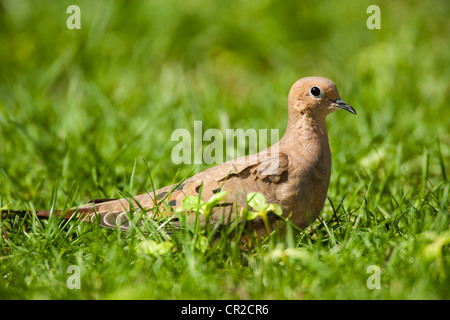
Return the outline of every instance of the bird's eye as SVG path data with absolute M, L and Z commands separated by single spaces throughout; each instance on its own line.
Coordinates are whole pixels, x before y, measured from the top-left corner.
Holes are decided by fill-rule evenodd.
M 314 86 L 312 87 L 311 87 L 309 92 L 310 92 L 311 95 L 317 98 L 323 97 L 324 95 L 320 87 Z

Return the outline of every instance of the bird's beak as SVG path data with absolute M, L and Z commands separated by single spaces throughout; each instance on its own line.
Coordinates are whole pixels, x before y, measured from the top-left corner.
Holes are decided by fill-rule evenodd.
M 340 99 L 336 99 L 338 100 L 331 100 L 334 104 L 335 107 L 346 110 L 354 114 L 356 114 L 356 111 L 349 105 L 344 101 Z

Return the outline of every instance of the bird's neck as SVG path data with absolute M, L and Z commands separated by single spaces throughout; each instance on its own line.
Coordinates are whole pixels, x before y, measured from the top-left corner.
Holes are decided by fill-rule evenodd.
M 292 140 L 317 140 L 321 142 L 328 142 L 328 137 L 326 125 L 325 117 L 313 117 L 308 114 L 304 114 L 295 121 L 291 120 L 288 122 L 286 132 L 281 140 L 286 140 L 286 142 L 292 142 Z
M 302 158 L 307 157 L 312 161 L 324 161 L 328 163 L 331 157 L 330 152 L 325 117 L 313 117 L 308 114 L 304 114 L 295 121 L 292 120 L 288 122 L 287 129 L 283 137 L 280 141 L 280 149 L 291 148 L 290 153 L 299 153 Z

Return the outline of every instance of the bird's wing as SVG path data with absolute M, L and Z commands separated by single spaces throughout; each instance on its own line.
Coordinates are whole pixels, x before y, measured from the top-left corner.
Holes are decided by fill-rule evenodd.
M 206 170 L 185 181 L 165 199 L 166 203 L 175 209 L 182 205 L 183 199 L 189 195 L 200 197 L 206 202 L 215 194 L 221 191 L 228 191 L 226 195 L 214 208 L 209 218 L 210 224 L 223 223 L 229 224 L 238 218 L 239 210 L 236 208 L 247 207 L 246 195 L 251 192 L 260 192 L 265 196 L 268 203 L 280 203 L 281 201 L 278 196 L 277 191 L 280 186 L 288 180 L 289 158 L 285 153 L 270 153 L 265 152 L 232 160 Z M 199 216 L 200 224 L 206 223 L 204 216 Z M 198 218 L 196 215 L 190 215 L 188 219 Z

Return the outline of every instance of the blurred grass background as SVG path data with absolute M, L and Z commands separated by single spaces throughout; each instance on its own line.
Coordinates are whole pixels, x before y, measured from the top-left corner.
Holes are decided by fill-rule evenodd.
M 10 203 L 12 208 L 43 208 L 51 205 L 53 188 L 58 194 L 56 205 L 63 206 L 76 188 L 72 204 L 81 204 L 92 198 L 115 197 L 122 191 L 140 193 L 151 186 L 143 158 L 148 162 L 157 188 L 171 183 L 178 169 L 183 177 L 193 166 L 175 166 L 169 157 L 175 142 L 170 141 L 171 133 L 178 128 L 193 130 L 193 120 L 203 120 L 203 128 L 285 129 L 287 113 L 287 94 L 291 85 L 299 78 L 312 75 L 328 77 L 336 83 L 342 98 L 357 110 L 358 117 L 339 111 L 327 118 L 333 159 L 333 170 L 329 196 L 335 205 L 340 203 L 370 225 L 371 215 L 361 218 L 358 212 L 362 208 L 376 216 L 407 215 L 412 205 L 418 208 L 405 222 L 404 240 L 409 241 L 425 231 L 434 232 L 434 236 L 424 237 L 434 242 L 448 227 L 448 167 L 450 163 L 450 68 L 449 20 L 450 6 L 448 1 L 295 1 L 205 1 L 201 0 L 145 1 L 48 1 L 0 0 L 0 186 L 1 206 Z M 448 245 L 442 245 L 443 258 L 436 263 L 436 273 L 416 283 L 426 269 L 422 264 L 410 276 L 413 280 L 393 284 L 386 294 L 360 295 L 365 286 L 356 291 L 342 290 L 343 283 L 330 281 L 330 290 L 308 289 L 309 295 L 300 289 L 287 292 L 281 285 L 272 294 L 264 295 L 270 284 L 264 283 L 246 287 L 225 293 L 211 289 L 189 293 L 153 292 L 150 297 L 332 298 L 362 297 L 450 297 L 447 285 L 449 276 Z M 81 30 L 68 30 L 66 8 L 73 3 L 81 7 Z M 381 8 L 381 30 L 368 30 L 366 7 L 375 3 Z M 127 296 L 127 289 L 105 288 L 100 285 L 90 298 Z M 15 297 L 34 297 L 32 288 L 14 291 L 14 281 L 1 280 L 4 292 L 15 292 Z M 390 233 L 377 255 L 381 265 L 392 240 Z M 14 259 L 0 260 L 4 275 L 11 271 Z M 307 284 L 312 286 L 324 283 L 316 269 Z M 334 213 L 328 201 L 323 216 L 326 222 Z M 137 183 L 129 184 L 135 162 Z M 333 243 L 327 242 L 316 249 L 328 251 Z M 320 265 L 327 269 L 327 258 L 319 255 Z M 400 260 L 407 263 L 416 251 L 412 251 Z M 401 290 L 413 287 L 418 290 L 408 295 Z M 393 266 L 392 280 L 402 273 Z M 342 277 L 352 283 L 351 270 L 346 266 L 349 277 Z M 358 261 L 342 259 L 342 265 Z M 148 297 L 143 288 L 139 297 Z M 55 297 L 66 297 L 66 293 L 58 293 Z M 312 255 L 318 254 L 312 246 Z

